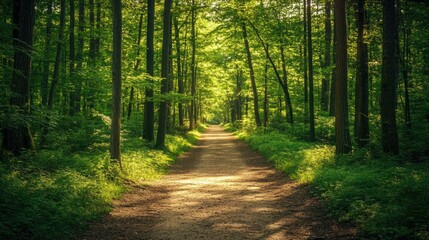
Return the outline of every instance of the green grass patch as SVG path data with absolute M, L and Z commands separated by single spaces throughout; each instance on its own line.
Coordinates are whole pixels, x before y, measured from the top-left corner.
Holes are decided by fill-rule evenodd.
M 141 118 L 135 117 L 136 120 L 124 123 L 122 146 L 124 172 L 120 171 L 117 165 L 111 163 L 108 152 L 109 130 L 108 118 L 99 113 L 89 119 L 67 119 L 63 121 L 58 121 L 57 130 L 51 131 L 48 148 L 38 151 L 35 155 L 27 154 L 17 158 L 10 158 L 6 161 L 0 161 L 0 239 L 71 239 L 78 233 L 85 230 L 90 222 L 98 219 L 111 210 L 111 204 L 113 200 L 129 189 L 125 183 L 131 181 L 137 184 L 143 184 L 160 177 L 168 171 L 168 166 L 172 164 L 179 155 L 195 144 L 199 133 L 203 129 L 166 136 L 166 150 L 153 150 L 150 143 L 143 140 L 135 130 Z
M 378 146 L 372 146 L 341 157 L 335 157 L 335 148 L 330 144 L 305 142 L 293 134 L 273 129 L 262 129 L 257 131 L 241 130 L 236 133 L 252 147 L 260 152 L 279 169 L 288 174 L 292 179 L 311 186 L 312 192 L 326 203 L 326 213 L 340 220 L 355 223 L 360 230 L 361 237 L 373 239 L 429 239 L 429 163 L 425 162 L 417 163 L 412 163 L 385 156 L 377 151 Z

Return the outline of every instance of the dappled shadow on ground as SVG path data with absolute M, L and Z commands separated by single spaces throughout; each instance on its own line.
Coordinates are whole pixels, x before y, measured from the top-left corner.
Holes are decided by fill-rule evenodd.
M 306 188 L 291 181 L 281 173 L 275 171 L 262 157 L 232 135 L 225 132 L 218 126 L 211 126 L 201 138 L 197 147 L 181 157 L 180 161 L 172 167 L 171 174 L 143 189 L 137 189 L 116 203 L 114 211 L 101 222 L 94 225 L 84 239 L 352 239 L 355 233 L 355 229 L 342 226 L 323 216 L 319 203 L 310 197 Z

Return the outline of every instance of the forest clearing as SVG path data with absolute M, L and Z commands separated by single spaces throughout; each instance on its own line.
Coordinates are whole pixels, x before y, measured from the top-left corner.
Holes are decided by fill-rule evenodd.
M 0 239 L 407 239 L 429 240 L 429 21 L 429 2 L 425 0 L 113 0 L 3 0 L 0 6 Z

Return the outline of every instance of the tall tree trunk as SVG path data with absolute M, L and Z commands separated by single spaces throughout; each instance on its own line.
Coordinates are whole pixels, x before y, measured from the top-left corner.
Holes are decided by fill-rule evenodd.
M 286 65 L 284 51 L 284 50 L 283 46 L 280 47 L 281 53 L 282 69 L 283 75 L 282 73 L 284 86 L 284 91 L 286 103 L 286 107 L 287 111 L 286 113 L 287 121 L 292 124 L 294 123 L 293 114 L 293 110 L 290 97 L 288 83 Z
M 267 127 L 268 117 L 268 58 L 266 64 L 265 62 L 264 75 L 264 94 L 263 111 L 264 114 L 263 119 L 263 126 L 266 127 Z
M 304 121 L 307 122 L 308 120 L 308 67 L 308 63 L 307 44 L 308 44 L 307 37 L 307 13 L 306 0 L 303 0 L 303 13 L 304 11 L 303 25 L 304 37 L 303 35 L 304 55 L 303 63 L 304 73 Z
M 78 72 L 82 71 L 83 59 L 84 40 L 85 22 L 85 7 L 84 0 L 79 0 L 79 10 L 78 23 L 79 27 L 78 34 L 78 41 L 76 57 L 76 72 Z M 82 81 L 80 78 L 76 78 L 75 80 L 74 93 L 73 91 L 74 101 L 74 112 L 76 113 L 80 112 L 81 106 L 81 95 Z
M 357 25 L 358 29 L 357 48 L 357 68 L 356 75 L 355 98 L 355 133 L 356 141 L 359 147 L 364 147 L 369 141 L 369 129 L 368 106 L 368 47 L 364 40 L 365 18 L 365 0 L 358 0 L 357 5 Z
M 397 55 L 396 49 L 397 37 L 396 29 L 397 13 L 395 7 L 395 0 L 383 0 L 383 42 L 382 65 L 382 75 L 381 98 L 380 108 L 382 128 L 382 141 L 383 151 L 387 153 L 398 154 L 399 152 L 398 139 L 396 121 L 396 111 L 395 107 L 396 97 L 397 73 L 396 75 L 397 63 L 396 59 Z
M 325 42 L 324 71 L 325 69 L 324 75 L 322 80 L 321 99 L 321 109 L 324 111 L 328 111 L 329 99 L 329 84 L 331 63 L 331 55 L 330 57 L 331 46 L 331 4 L 330 0 L 325 1 Z
M 237 111 L 237 120 L 243 120 L 242 115 L 242 71 L 237 66 L 236 81 L 236 91 L 237 105 L 236 103 Z
M 258 97 L 256 83 L 253 66 L 251 52 L 250 53 L 250 48 L 247 36 L 247 31 L 245 21 L 244 23 L 244 19 L 241 25 L 244 43 L 246 51 L 247 57 L 247 61 L 249 69 L 251 83 L 253 95 L 254 109 L 254 113 L 256 125 L 258 127 L 262 126 L 262 125 L 259 114 Z
M 113 41 L 112 64 L 112 118 L 111 125 L 110 148 L 110 158 L 118 162 L 121 169 L 122 169 L 121 158 L 121 140 L 120 136 L 121 124 L 121 110 L 122 76 L 122 63 L 121 59 L 122 43 L 122 7 L 121 0 L 112 0 L 113 18 Z
M 96 60 L 96 41 L 95 14 L 95 0 L 89 0 L 89 21 L 90 29 L 89 50 L 89 65 L 93 68 L 95 68 Z M 87 89 L 86 99 L 87 101 L 87 105 L 85 109 L 89 108 L 90 109 L 94 109 L 95 105 L 95 97 L 96 87 L 94 83 L 96 79 L 94 77 L 87 79 L 86 85 Z
M 347 43 L 346 22 L 345 1 L 341 0 L 335 0 L 334 4 L 335 24 L 335 28 L 337 41 L 336 48 L 336 69 L 337 73 L 336 80 L 335 117 L 336 143 L 336 153 L 339 154 L 349 153 L 351 150 L 351 144 L 348 119 L 348 107 L 347 84 Z
M 97 0 L 96 3 L 96 34 L 94 46 L 95 50 L 95 56 L 99 56 L 100 54 L 100 46 L 101 40 L 100 36 L 101 22 L 101 4 L 100 0 Z
M 41 84 L 41 91 L 42 105 L 45 106 L 47 105 L 49 90 L 49 84 L 50 62 L 50 57 L 49 57 L 51 49 L 52 27 L 52 9 L 53 7 L 52 0 L 49 0 L 48 4 L 47 13 L 46 33 L 44 51 L 43 73 Z
M 181 62 L 182 64 L 181 54 L 180 33 L 179 31 L 178 20 L 177 16 L 175 16 L 174 21 L 175 34 L 176 44 L 176 60 L 177 68 L 178 88 L 178 93 L 180 94 L 184 94 L 184 87 L 183 76 L 182 67 Z M 180 128 L 184 126 L 184 112 L 183 105 L 181 101 L 179 101 L 178 106 L 179 124 Z
M 60 13 L 60 21 L 58 39 L 56 51 L 56 56 L 54 65 L 54 69 L 53 78 L 51 84 L 48 101 L 48 107 L 50 110 L 53 108 L 53 104 L 56 91 L 56 87 L 59 79 L 60 67 L 61 62 L 64 38 L 65 22 L 66 3 L 65 0 L 61 0 Z
M 170 79 L 169 68 L 169 59 L 171 40 L 171 10 L 172 0 L 165 0 L 164 5 L 163 28 L 162 54 L 161 73 L 161 94 L 164 94 L 168 93 L 168 88 Z M 155 148 L 157 149 L 161 149 L 165 147 L 165 141 L 167 122 L 167 100 L 161 100 L 159 109 L 158 126 L 157 136 Z
M 65 24 L 66 4 L 65 0 L 61 0 L 60 13 L 60 21 L 58 38 L 57 42 L 56 55 L 54 66 L 54 71 L 48 98 L 48 109 L 51 110 L 53 109 L 54 98 L 56 93 L 56 87 L 58 83 L 59 79 L 60 69 L 61 60 L 62 56 L 64 37 Z M 45 124 L 41 137 L 41 144 L 43 147 L 46 143 L 47 137 L 49 130 L 49 124 Z M 50 119 L 50 115 L 46 117 L 46 122 L 49 123 Z
M 20 0 L 18 1 L 13 1 L 13 23 L 16 27 L 13 31 L 14 62 L 13 67 L 14 70 L 12 75 L 10 104 L 13 109 L 15 107 L 22 112 L 24 119 L 28 117 L 29 111 L 30 82 L 33 39 L 33 35 L 35 14 L 35 1 Z M 3 129 L 2 149 L 9 151 L 16 155 L 20 153 L 22 149 L 30 150 L 34 150 L 34 144 L 30 129 L 25 120 L 20 123 L 14 124 L 14 126 L 5 126 Z
M 190 124 L 190 129 L 194 129 L 194 123 L 196 120 L 196 95 L 195 97 L 196 89 L 196 62 L 195 58 L 196 52 L 196 32 L 195 25 L 196 23 L 195 2 L 196 1 L 192 0 L 192 4 L 191 23 L 191 43 L 192 47 L 191 60 L 191 103 Z
M 403 62 L 403 66 L 402 70 L 404 85 L 404 113 L 405 125 L 406 129 L 410 130 L 411 128 L 411 112 L 409 94 L 409 82 L 410 64 L 409 66 L 410 60 L 411 50 L 410 45 L 411 27 L 409 21 L 406 17 L 406 15 L 409 10 L 409 8 L 407 2 L 406 3 L 406 9 L 404 15 L 404 24 L 403 43 L 403 47 L 404 51 L 403 56 L 404 61 Z
M 73 0 L 71 1 L 70 2 L 70 16 L 69 37 L 69 68 L 70 80 L 73 84 L 73 88 L 75 88 L 75 36 L 75 32 L 74 34 L 75 26 L 75 1 Z M 73 116 L 75 112 L 74 111 L 75 100 L 76 98 L 74 95 L 75 91 L 73 89 L 70 94 L 69 114 Z
M 143 18 L 143 14 L 140 15 L 140 16 L 138 32 L 137 45 L 136 63 L 135 63 L 134 67 L 134 71 L 137 71 L 141 62 L 140 53 L 140 46 L 142 31 Z M 132 86 L 130 91 L 130 95 L 129 100 L 127 111 L 127 120 L 129 120 L 131 116 L 132 108 L 134 100 L 134 86 Z
M 146 54 L 147 72 L 150 76 L 154 77 L 154 24 L 155 0 L 147 0 L 148 7 L 147 30 L 147 50 Z M 153 95 L 153 91 L 152 87 L 146 87 L 145 92 L 145 97 L 146 95 L 144 106 L 144 123 L 143 138 L 149 141 L 154 141 L 154 108 Z M 148 82 L 153 82 L 152 78 Z
M 333 43 L 332 54 L 333 64 L 331 74 L 331 84 L 329 104 L 329 115 L 331 116 L 335 116 L 335 110 L 336 82 L 337 71 L 336 68 L 336 47 L 337 43 L 336 36 L 336 28 L 334 23 L 334 29 L 333 34 L 334 32 Z
M 311 0 L 307 0 L 307 21 L 308 27 L 307 25 L 308 39 L 308 57 L 309 77 L 308 81 L 309 89 L 309 118 L 310 128 L 309 137 L 310 141 L 314 141 L 315 139 L 315 130 L 314 101 L 314 93 L 313 72 L 313 58 L 312 37 L 312 26 L 311 19 L 312 15 L 311 8 Z

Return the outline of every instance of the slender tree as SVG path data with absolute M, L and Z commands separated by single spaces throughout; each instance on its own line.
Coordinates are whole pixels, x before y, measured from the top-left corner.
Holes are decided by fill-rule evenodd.
M 162 54 L 161 73 L 161 94 L 165 94 L 168 93 L 170 76 L 169 71 L 169 62 L 171 39 L 171 12 L 172 0 L 165 0 L 164 5 L 163 28 Z M 165 99 L 160 102 L 158 121 L 158 128 L 155 149 L 161 149 L 165 147 L 165 140 L 167 124 L 167 100 Z
M 308 66 L 307 43 L 308 45 L 307 36 L 307 12 L 306 1 L 308 0 L 303 0 L 303 10 L 304 14 L 303 21 L 303 51 L 304 57 L 303 61 L 304 79 L 304 118 L 307 123 L 308 117 Z
M 348 119 L 348 107 L 347 84 L 347 44 L 346 21 L 345 1 L 341 0 L 335 0 L 334 4 L 335 24 L 335 28 L 337 41 L 336 48 L 336 67 L 337 71 L 336 80 L 335 119 L 336 141 L 336 153 L 339 154 L 349 153 L 351 150 L 351 144 Z
M 11 87 L 10 86 L 11 92 L 10 103 L 11 107 L 16 107 L 23 115 L 24 119 L 26 120 L 29 113 L 30 99 L 30 80 L 32 61 L 33 34 L 35 18 L 35 1 L 17 0 L 13 2 L 13 23 L 15 26 L 13 33 L 14 60 Z M 21 121 L 12 125 L 4 126 L 3 131 L 2 149 L 9 151 L 16 155 L 20 153 L 22 149 L 29 150 L 34 150 L 34 144 L 31 132 L 28 123 L 25 121 Z
M 196 31 L 195 27 L 196 21 L 196 17 L 195 0 L 192 0 L 191 25 L 191 43 L 192 47 L 191 58 L 191 96 L 190 117 L 189 115 L 190 123 L 190 129 L 193 129 L 196 121 L 196 89 L 196 70 L 197 72 L 196 63 Z
M 48 0 L 47 15 L 47 19 L 46 28 L 45 32 L 46 32 L 45 38 L 44 55 L 43 70 L 43 74 L 41 84 L 41 90 L 42 106 L 46 106 L 48 101 L 49 87 L 49 83 L 50 63 L 50 59 L 49 57 L 51 49 L 52 27 L 52 11 L 53 5 L 52 0 Z
M 324 72 L 322 80 L 321 93 L 321 109 L 324 111 L 328 111 L 329 99 L 329 82 L 331 69 L 331 58 L 330 54 L 331 48 L 331 34 L 331 4 L 330 0 L 326 0 L 325 5 L 325 41 Z
M 315 139 L 315 126 L 314 105 L 314 93 L 313 72 L 313 57 L 312 36 L 312 19 L 311 4 L 311 0 L 307 0 L 307 18 L 308 46 L 308 69 L 309 73 L 308 77 L 309 93 L 309 114 L 310 132 L 309 137 L 310 141 L 314 141 Z
M 355 98 L 355 135 L 356 141 L 360 147 L 364 146 L 368 143 L 369 139 L 369 129 L 368 106 L 368 47 L 364 40 L 365 16 L 365 0 L 357 0 L 357 25 L 358 29 L 357 48 L 357 66 L 356 75 Z
M 180 94 L 184 94 L 184 83 L 183 79 L 182 62 L 181 50 L 180 33 L 179 28 L 178 17 L 176 16 L 175 15 L 174 20 L 175 37 L 176 43 L 176 60 L 177 68 L 178 88 L 178 93 Z M 184 125 L 184 112 L 183 105 L 181 101 L 179 101 L 178 106 L 178 110 L 179 126 L 183 127 Z M 176 0 L 176 4 L 177 6 L 177 2 Z
M 70 79 L 74 84 L 75 72 L 75 1 L 73 0 L 71 1 L 70 2 L 70 13 L 69 18 L 70 16 L 69 37 L 69 67 Z M 75 101 L 76 97 L 74 96 L 75 92 L 76 91 L 71 91 L 70 96 L 69 115 L 74 115 L 75 111 L 74 104 L 75 106 Z
M 254 111 L 254 113 L 256 125 L 258 127 L 262 126 L 261 119 L 260 121 L 259 111 L 258 96 L 255 77 L 253 66 L 252 58 L 250 50 L 249 42 L 248 41 L 246 24 L 244 20 L 243 20 L 241 24 L 242 31 L 245 48 L 247 56 L 247 62 L 249 70 L 250 77 L 253 95 Z
M 382 141 L 383 151 L 387 153 L 397 154 L 399 153 L 398 138 L 396 120 L 396 96 L 397 76 L 396 72 L 397 68 L 397 49 L 396 51 L 397 43 L 397 12 L 395 8 L 396 4 L 396 0 L 383 0 L 383 42 L 382 65 L 381 101 L 380 106 L 382 130 Z
M 284 51 L 284 47 L 282 46 L 280 46 L 281 59 L 282 63 L 282 77 L 283 83 L 282 87 L 284 92 L 286 104 L 286 109 L 287 109 L 286 113 L 287 121 L 288 122 L 292 124 L 294 123 L 293 112 L 293 110 L 290 96 L 289 91 L 288 81 L 287 74 L 286 63 Z
M 111 130 L 110 141 L 110 158 L 118 162 L 122 170 L 121 159 L 121 147 L 120 141 L 121 119 L 121 97 L 122 85 L 121 80 L 122 76 L 122 63 L 121 59 L 122 41 L 122 5 L 121 0 L 112 0 L 113 20 L 113 41 L 112 64 L 112 112 Z
M 155 0 L 147 0 L 148 7 L 147 5 L 148 10 L 147 23 L 146 56 L 147 72 L 150 76 L 154 77 L 154 36 Z M 146 88 L 145 93 L 146 96 L 144 106 L 144 121 L 143 138 L 149 141 L 154 141 L 154 113 L 153 90 L 151 86 Z M 149 82 L 153 82 L 153 80 L 149 78 Z

